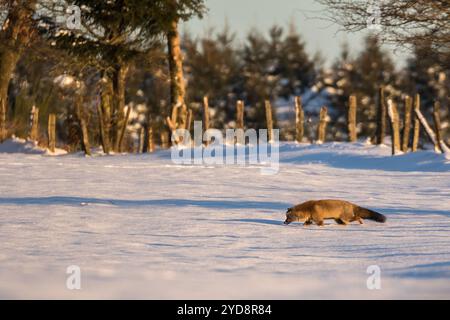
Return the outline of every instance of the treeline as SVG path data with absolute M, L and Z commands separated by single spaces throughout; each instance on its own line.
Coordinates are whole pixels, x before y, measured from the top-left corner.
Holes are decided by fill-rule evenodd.
M 398 67 L 390 54 L 381 45 L 376 37 L 366 37 L 361 51 L 357 52 L 348 44 L 344 44 L 338 58 L 327 67 L 320 52 L 312 55 L 306 49 L 306 44 L 292 23 L 285 29 L 276 25 L 267 32 L 252 31 L 240 40 L 228 28 L 196 37 L 187 32 L 180 36 L 178 32 L 178 22 L 205 13 L 202 1 L 129 1 L 126 6 L 119 1 L 108 2 L 74 1 L 81 9 L 80 14 L 83 25 L 78 29 L 71 29 L 56 21 L 58 7 L 45 6 L 36 18 L 36 7 L 27 6 L 29 35 L 32 41 L 23 44 L 7 85 L 7 116 L 5 137 L 13 135 L 27 137 L 30 133 L 30 112 L 34 106 L 39 109 L 39 141 L 46 143 L 49 114 L 56 114 L 57 145 L 73 152 L 84 147 L 83 139 L 94 146 L 101 145 L 105 151 L 151 151 L 155 144 L 169 146 L 171 128 L 189 127 L 189 121 L 202 119 L 204 98 L 208 97 L 210 126 L 218 129 L 235 128 L 237 100 L 245 103 L 245 127 L 258 129 L 266 127 L 265 101 L 269 100 L 274 108 L 273 125 L 281 129 L 281 139 L 294 141 L 295 135 L 294 97 L 300 96 L 305 114 L 305 140 L 312 140 L 317 130 L 319 114 L 322 106 L 328 107 L 328 125 L 325 140 L 348 141 L 347 118 L 350 96 L 355 95 L 358 107 L 356 120 L 358 137 L 375 138 L 380 87 L 384 87 L 384 96 L 398 104 L 401 118 L 405 97 L 419 94 L 423 113 L 431 119 L 434 102 L 439 102 L 444 139 L 450 140 L 449 111 L 450 70 L 443 67 L 442 55 L 435 55 L 430 46 L 423 42 L 415 47 L 405 67 Z M 3 40 L 0 45 L 0 72 L 9 48 Z M 0 32 L 3 38 L 8 37 L 3 28 Z M 87 127 L 83 138 L 83 121 Z

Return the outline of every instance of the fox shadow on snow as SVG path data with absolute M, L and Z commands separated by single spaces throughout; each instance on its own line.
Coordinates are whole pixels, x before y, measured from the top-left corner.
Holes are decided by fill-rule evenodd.
M 211 200 L 168 199 L 134 200 L 85 197 L 62 196 L 51 196 L 47 197 L 0 197 L 0 205 L 40 205 L 44 206 L 51 205 L 74 206 L 87 205 L 107 205 L 119 207 L 139 207 L 146 206 L 150 207 L 154 206 L 171 207 L 197 207 L 215 209 L 237 209 L 266 210 L 274 210 L 279 211 L 282 216 L 292 204 L 282 202 L 270 201 L 229 200 L 223 199 Z M 407 214 L 426 215 L 432 214 L 450 217 L 450 211 L 444 210 L 427 209 L 427 210 L 412 208 L 378 208 L 370 208 L 387 215 Z M 271 225 L 279 225 L 283 223 L 277 220 L 261 219 L 229 219 L 229 222 L 256 223 Z
M 281 202 L 265 201 L 231 200 L 203 200 L 181 199 L 163 199 L 141 200 L 113 199 L 106 199 L 87 197 L 57 196 L 52 196 L 48 197 L 8 197 L 0 198 L 0 205 L 55 205 L 76 206 L 94 204 L 108 205 L 122 207 L 158 206 L 177 207 L 199 207 L 215 209 L 236 209 L 277 210 L 286 210 L 290 204 Z

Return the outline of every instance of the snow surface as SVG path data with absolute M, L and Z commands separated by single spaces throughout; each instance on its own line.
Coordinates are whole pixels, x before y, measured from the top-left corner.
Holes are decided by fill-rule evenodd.
M 0 298 L 192 298 L 258 298 L 293 299 L 326 298 L 340 299 L 347 298 L 450 298 L 450 160 L 429 150 L 390 157 L 391 147 L 340 143 L 317 145 L 283 143 L 280 148 L 280 172 L 271 176 L 262 175 L 259 167 L 224 166 L 216 167 L 174 165 L 170 159 L 170 151 L 159 151 L 150 155 L 125 155 L 86 157 L 75 155 L 48 157 L 41 154 L 5 153 L 5 145 L 0 147 L 0 292 Z M 321 198 L 345 199 L 381 212 L 389 218 L 385 225 L 366 220 L 364 225 L 339 226 L 329 220 L 325 227 L 304 227 L 297 223 L 286 226 L 282 225 L 286 208 L 306 200 Z M 371 264 L 381 267 L 381 290 L 368 290 L 366 270 Z M 66 268 L 77 264 L 81 269 L 81 290 L 68 290 Z
M 17 154 L 15 153 L 24 154 L 39 154 L 51 156 L 63 155 L 68 153 L 64 149 L 55 148 L 55 152 L 52 152 L 48 149 L 38 146 L 37 142 L 29 140 L 22 139 L 17 137 L 12 138 L 7 140 L 0 144 L 0 153 L 6 153 Z

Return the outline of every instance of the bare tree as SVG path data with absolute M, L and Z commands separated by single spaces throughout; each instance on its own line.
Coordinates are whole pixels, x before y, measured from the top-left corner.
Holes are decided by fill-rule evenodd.
M 430 42 L 433 49 L 447 57 L 450 51 L 450 0 L 358 0 L 315 0 L 319 3 L 326 6 L 328 11 L 327 18 L 328 19 L 342 26 L 345 31 L 359 31 L 367 28 L 370 29 L 386 42 L 405 47 L 412 45 L 417 45 L 426 42 Z M 447 58 L 446 63 L 450 63 Z

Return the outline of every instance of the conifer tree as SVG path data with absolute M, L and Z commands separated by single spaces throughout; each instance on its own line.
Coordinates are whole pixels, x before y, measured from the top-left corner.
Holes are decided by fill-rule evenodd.
M 289 27 L 289 32 L 283 41 L 280 52 L 279 74 L 282 79 L 281 90 L 280 95 L 286 99 L 293 96 L 301 96 L 313 83 L 315 76 L 314 64 L 308 55 L 305 49 L 305 45 L 295 28 L 295 25 L 291 23 Z
M 275 26 L 269 31 L 270 39 L 268 40 L 261 34 L 255 31 L 251 31 L 248 35 L 244 46 L 241 53 L 241 57 L 243 65 L 243 78 L 242 97 L 246 104 L 247 121 L 251 127 L 258 129 L 265 128 L 265 100 L 276 100 L 280 89 L 279 60 L 281 45 L 281 38 L 282 32 L 281 28 Z
M 216 127 L 221 127 L 236 117 L 233 112 L 236 99 L 236 95 L 239 90 L 240 84 L 240 63 L 237 50 L 234 43 L 235 35 L 230 32 L 226 25 L 223 30 L 215 34 L 211 31 L 203 37 L 199 39 L 193 39 L 189 34 L 185 34 L 183 41 L 183 46 L 186 53 L 185 67 L 188 86 L 187 94 L 190 101 L 195 102 L 203 101 L 203 96 L 208 96 L 211 111 L 215 113 L 212 119 L 212 125 Z

